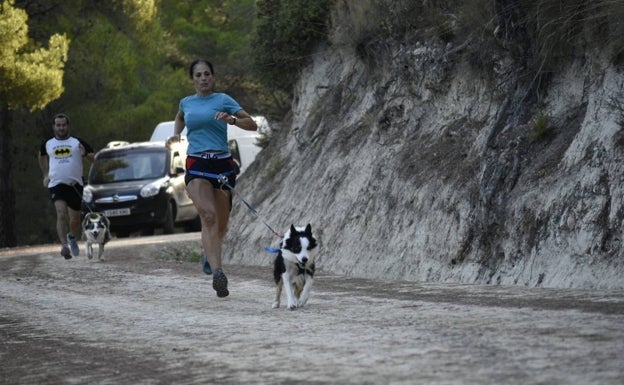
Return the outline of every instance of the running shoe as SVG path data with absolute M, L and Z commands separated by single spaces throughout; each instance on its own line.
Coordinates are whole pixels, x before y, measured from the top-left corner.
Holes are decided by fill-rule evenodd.
M 71 254 L 74 256 L 78 256 L 80 252 L 78 244 L 75 238 L 72 234 L 68 233 L 67 236 L 67 241 L 69 244 L 71 248 Z
M 202 267 L 205 274 L 210 275 L 213 273 L 211 269 L 210 265 L 205 255 L 202 255 L 201 258 Z
M 221 269 L 217 269 L 214 273 L 213 278 L 213 288 L 216 292 L 218 297 L 222 298 L 228 296 L 229 292 L 227 286 L 228 282 L 227 278 Z
M 69 247 L 68 248 L 67 244 L 63 244 L 61 250 L 60 254 L 67 260 L 72 258 Z

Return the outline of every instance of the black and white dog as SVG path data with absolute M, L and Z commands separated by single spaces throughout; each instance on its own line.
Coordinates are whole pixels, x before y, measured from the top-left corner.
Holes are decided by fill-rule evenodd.
M 312 251 L 317 245 L 317 240 L 313 237 L 310 223 L 305 228 L 292 225 L 283 237 L 278 254 L 275 259 L 274 264 L 274 279 L 277 287 L 275 300 L 272 307 L 277 309 L 280 305 L 280 298 L 283 287 L 286 292 L 288 309 L 294 310 L 298 307 L 303 307 L 306 303 L 309 297 L 313 281 L 315 270 L 315 258 Z
M 98 255 L 98 259 L 103 261 L 104 246 L 111 238 L 109 228 L 110 230 L 110 223 L 107 217 L 101 213 L 91 212 L 84 217 L 82 229 L 86 239 L 86 252 L 88 259 L 93 259 L 93 244 L 99 244 Z

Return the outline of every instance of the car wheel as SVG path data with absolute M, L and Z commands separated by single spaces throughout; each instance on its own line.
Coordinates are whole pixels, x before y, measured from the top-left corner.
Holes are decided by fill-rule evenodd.
M 128 238 L 130 234 L 130 232 L 126 230 L 119 230 L 115 232 L 115 234 L 117 237 L 118 238 Z
M 163 233 L 166 234 L 170 234 L 174 233 L 174 223 L 173 210 L 173 206 L 172 202 L 168 202 L 167 209 L 165 217 L 163 224 Z
M 140 234 L 143 236 L 150 236 L 154 235 L 154 229 L 153 227 L 149 227 L 141 230 Z
M 197 217 L 193 219 L 186 223 L 185 230 L 189 232 L 194 232 L 201 231 L 201 220 L 199 216 L 197 216 Z

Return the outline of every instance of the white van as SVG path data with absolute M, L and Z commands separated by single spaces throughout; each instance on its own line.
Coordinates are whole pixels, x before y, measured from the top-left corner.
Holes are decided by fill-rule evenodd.
M 239 164 L 241 174 L 251 164 L 261 149 L 257 144 L 262 134 L 266 134 L 270 129 L 266 118 L 262 116 L 252 116 L 258 126 L 258 131 L 248 131 L 232 125 L 228 125 L 228 141 L 230 149 L 234 159 Z M 149 141 L 166 141 L 167 138 L 173 135 L 174 121 L 160 122 L 155 128 Z M 186 136 L 186 127 L 182 132 L 182 136 Z

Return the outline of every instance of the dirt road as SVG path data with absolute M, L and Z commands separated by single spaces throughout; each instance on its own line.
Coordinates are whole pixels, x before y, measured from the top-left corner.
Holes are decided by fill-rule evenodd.
M 348 279 L 320 271 L 307 307 L 293 311 L 271 308 L 273 289 L 270 267 L 227 266 L 231 296 L 218 300 L 198 262 L 186 261 L 190 248 L 196 247 L 197 233 L 174 236 L 161 236 L 110 242 L 105 262 L 89 261 L 83 256 L 65 262 L 58 254 L 57 246 L 0 251 L 0 382 L 4 384 L 484 384 L 624 384 L 624 296 L 619 292 L 409 283 Z

